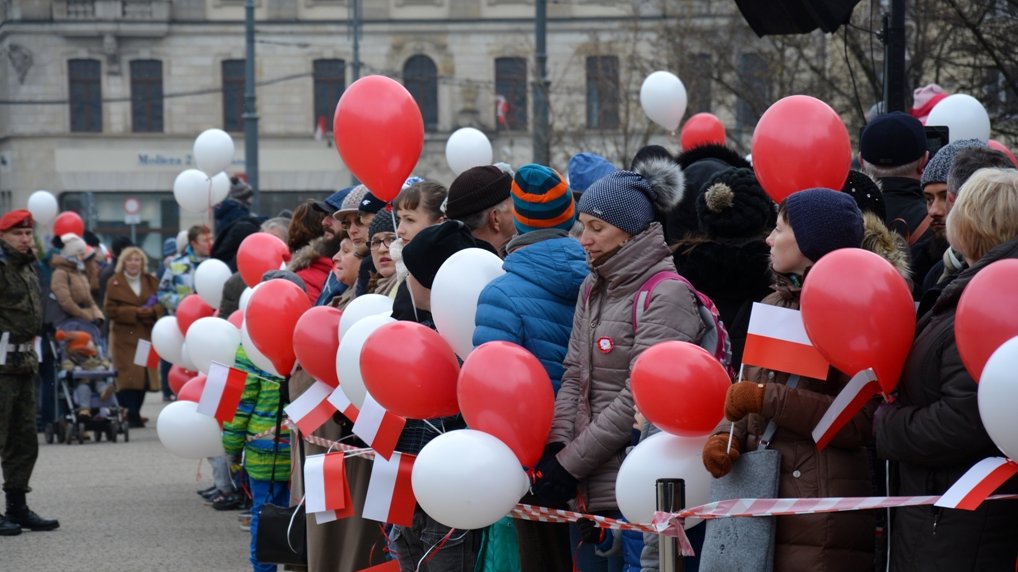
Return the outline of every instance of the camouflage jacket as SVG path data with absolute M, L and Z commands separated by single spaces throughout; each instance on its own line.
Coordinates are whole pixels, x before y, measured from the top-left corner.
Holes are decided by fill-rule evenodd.
M 174 313 L 182 298 L 194 292 L 193 278 L 195 269 L 205 259 L 194 254 L 193 250 L 189 245 L 184 253 L 171 261 L 167 270 L 163 275 L 160 281 L 158 296 L 160 302 L 169 312 Z
M 0 240 L 0 301 L 0 335 L 9 331 L 8 343 L 20 344 L 32 341 L 34 337 L 40 334 L 42 327 L 42 307 L 40 286 L 36 265 L 37 260 L 34 253 L 23 254 L 13 249 L 4 242 Z M 34 369 L 36 361 L 35 355 L 30 352 L 26 354 L 8 354 L 6 366 L 0 366 L 0 371 L 9 370 Z

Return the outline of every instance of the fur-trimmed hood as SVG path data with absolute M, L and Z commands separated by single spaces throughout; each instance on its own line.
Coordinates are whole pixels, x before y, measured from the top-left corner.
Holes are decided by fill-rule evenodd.
M 889 230 L 881 218 L 876 214 L 866 211 L 863 215 L 864 235 L 860 247 L 864 249 L 875 253 L 887 260 L 912 288 L 911 273 L 909 258 L 909 249 L 905 241 L 900 235 Z
M 314 239 L 309 243 L 292 254 L 292 258 L 288 266 L 288 271 L 295 272 L 311 267 L 316 260 L 323 257 L 331 259 L 336 249 L 336 243 L 324 237 L 319 237 Z
M 682 169 L 686 169 L 699 161 L 707 159 L 716 159 L 728 164 L 730 166 L 740 168 L 752 168 L 752 165 L 743 157 L 733 150 L 723 145 L 715 144 L 706 144 L 683 152 L 678 155 L 676 161 Z

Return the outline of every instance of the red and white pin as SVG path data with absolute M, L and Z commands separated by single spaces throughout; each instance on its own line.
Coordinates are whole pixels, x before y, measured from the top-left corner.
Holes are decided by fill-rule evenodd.
M 602 337 L 597 340 L 597 344 L 598 350 L 602 353 L 607 354 L 611 352 L 614 348 L 615 344 L 612 338 L 608 337 Z

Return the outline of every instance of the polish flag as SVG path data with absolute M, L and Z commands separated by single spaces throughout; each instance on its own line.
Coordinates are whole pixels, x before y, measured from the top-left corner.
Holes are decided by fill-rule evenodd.
M 823 450 L 833 438 L 866 404 L 874 396 L 880 391 L 875 372 L 871 367 L 855 374 L 839 393 L 812 432 L 818 450 Z
M 758 303 L 753 303 L 743 357 L 743 363 L 782 372 L 818 379 L 826 379 L 829 367 L 828 363 L 810 341 L 805 330 L 800 311 Z
M 159 362 L 160 358 L 154 349 L 150 341 L 139 339 L 137 345 L 133 363 L 138 366 L 150 368 L 159 366 Z
M 304 470 L 305 510 L 309 513 L 322 513 L 335 511 L 335 518 L 344 518 L 353 514 L 353 503 L 346 476 L 343 451 L 306 456 Z M 325 515 L 326 521 L 333 520 L 332 515 Z
M 974 510 L 1001 485 L 1018 473 L 1018 464 L 1011 460 L 1001 457 L 990 457 L 982 460 L 970 469 L 936 502 L 935 506 L 955 509 Z
M 406 418 L 390 413 L 374 400 L 371 395 L 367 394 L 352 431 L 380 455 L 386 459 L 391 458 L 400 435 L 406 423 Z
M 411 526 L 416 505 L 416 499 L 412 489 L 411 476 L 415 456 L 394 452 L 391 458 L 387 460 L 380 456 L 375 457 L 363 512 L 363 518 L 404 526 Z
M 344 415 L 348 419 L 352 422 L 356 423 L 358 416 L 359 410 L 349 399 L 341 387 L 335 387 L 327 399 L 333 407 Z
M 297 426 L 303 434 L 309 435 L 329 419 L 336 410 L 328 399 L 333 390 L 331 386 L 321 381 L 316 380 L 309 388 L 290 404 L 283 409 L 287 415 Z
M 198 403 L 197 412 L 213 417 L 221 422 L 229 422 L 233 420 L 244 390 L 247 375 L 244 371 L 221 364 L 213 361 L 209 368 L 204 388 Z

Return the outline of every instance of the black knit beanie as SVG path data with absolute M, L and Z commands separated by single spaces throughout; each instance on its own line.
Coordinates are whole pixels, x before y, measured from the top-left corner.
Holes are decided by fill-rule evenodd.
M 370 242 L 373 236 L 379 232 L 396 232 L 396 227 L 399 222 L 399 218 L 395 216 L 395 225 L 393 220 L 394 216 L 392 212 L 387 210 L 382 210 L 375 215 L 368 228 L 368 241 Z
M 507 200 L 510 196 L 512 180 L 512 176 L 493 165 L 474 167 L 463 172 L 449 185 L 446 209 L 446 216 L 450 219 L 458 220 L 492 207 Z
M 441 224 L 428 227 L 420 231 L 403 249 L 402 253 L 403 261 L 412 276 L 425 288 L 431 289 L 436 275 L 443 263 L 455 253 L 465 249 L 477 246 L 476 242 L 471 232 L 462 222 L 455 220 L 447 220 Z
M 762 188 L 751 169 L 739 168 L 729 168 L 715 175 L 704 184 L 703 191 L 696 197 L 696 208 L 701 232 L 713 238 L 733 238 L 756 237 L 764 234 L 774 227 L 776 220 L 776 206 Z

